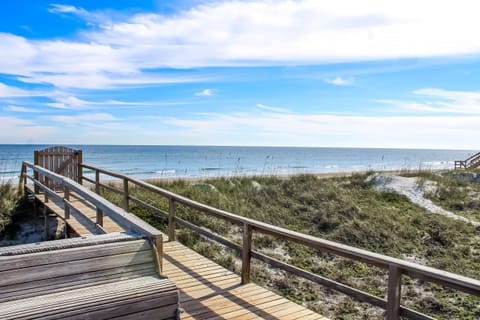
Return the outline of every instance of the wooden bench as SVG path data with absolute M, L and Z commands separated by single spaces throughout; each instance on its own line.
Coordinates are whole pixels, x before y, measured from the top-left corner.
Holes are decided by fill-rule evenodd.
M 158 275 L 159 266 L 155 248 L 148 240 L 138 236 L 119 233 L 45 242 L 34 244 L 0 248 L 0 319 L 177 319 L 179 299 L 178 290 L 173 282 Z

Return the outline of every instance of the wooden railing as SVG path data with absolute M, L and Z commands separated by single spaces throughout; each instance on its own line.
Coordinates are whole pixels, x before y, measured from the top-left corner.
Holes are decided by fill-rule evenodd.
M 455 161 L 455 168 L 456 170 L 463 169 L 463 170 L 476 168 L 476 167 L 480 166 L 480 152 L 477 153 L 471 156 L 465 160 L 459 160 Z
M 75 210 L 84 223 L 92 223 L 98 233 L 107 233 L 103 228 L 103 216 L 106 215 L 122 227 L 125 231 L 148 237 L 152 242 L 156 250 L 159 272 L 161 268 L 162 232 L 155 228 L 136 216 L 118 207 L 94 192 L 69 178 L 63 176 L 26 161 L 25 160 L 22 164 L 19 186 L 19 190 L 23 190 L 29 181 L 33 184 L 35 190 L 44 194 L 44 202 L 52 201 L 58 206 L 64 210 L 64 215 L 59 217 L 66 222 L 70 218 L 70 214 Z M 70 200 L 70 194 L 74 192 L 80 197 L 86 200 L 96 208 L 97 218 L 95 223 L 91 222 L 88 217 L 83 216 L 82 212 L 78 211 Z M 63 188 L 63 196 L 35 178 L 39 176 L 53 181 L 55 186 Z M 27 174 L 30 169 L 33 174 Z
M 250 262 L 253 257 L 272 266 L 345 294 L 359 301 L 368 303 L 386 310 L 387 320 L 397 319 L 401 316 L 412 319 L 433 319 L 433 318 L 400 305 L 401 296 L 402 276 L 406 276 L 446 286 L 467 293 L 480 296 L 480 281 L 455 274 L 360 249 L 300 233 L 244 217 L 200 203 L 140 180 L 89 165 L 83 164 L 83 168 L 95 171 L 95 180 L 83 176 L 83 180 L 93 183 L 97 191 L 103 188 L 116 193 L 122 195 L 124 209 L 129 211 L 129 203 L 133 202 L 155 213 L 168 218 L 168 232 L 169 240 L 174 240 L 176 225 L 186 227 L 239 252 L 242 258 L 241 283 L 249 283 L 250 275 Z M 283 262 L 256 251 L 252 250 L 252 232 L 254 232 L 272 236 L 307 246 L 311 248 L 347 258 L 381 268 L 388 271 L 388 278 L 387 299 L 381 298 Z M 242 227 L 243 244 L 241 246 L 219 235 L 204 229 L 188 221 L 176 217 L 176 209 L 178 203 L 188 207 L 230 222 Z M 133 196 L 129 192 L 129 184 L 145 189 L 167 199 L 169 203 L 169 210 L 166 212 Z M 100 181 L 101 174 L 116 178 L 121 179 L 122 191 Z

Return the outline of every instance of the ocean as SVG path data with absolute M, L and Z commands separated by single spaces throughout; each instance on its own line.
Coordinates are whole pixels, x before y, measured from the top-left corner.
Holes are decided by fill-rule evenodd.
M 372 170 L 431 170 L 453 168 L 455 160 L 463 160 L 478 151 L 471 150 L 390 149 L 358 148 L 318 148 L 296 147 L 250 147 L 198 146 L 156 146 L 124 145 L 67 145 L 72 148 L 83 150 L 83 162 L 89 164 L 142 179 L 151 178 L 206 178 L 235 176 L 276 175 L 310 173 L 357 172 Z M 51 145 L 0 145 L 0 183 L 17 181 L 23 159 L 32 162 L 34 150 L 40 150 Z M 91 172 L 85 171 L 85 175 L 90 176 Z

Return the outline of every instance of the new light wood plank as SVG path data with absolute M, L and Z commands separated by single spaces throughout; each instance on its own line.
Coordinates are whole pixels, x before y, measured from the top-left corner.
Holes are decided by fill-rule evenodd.
M 272 292 L 253 284 L 240 285 L 240 277 L 230 271 L 219 266 L 212 261 L 185 247 L 177 242 L 164 242 L 164 248 L 163 275 L 174 281 L 180 290 L 180 302 L 183 310 L 182 319 L 254 319 L 292 319 L 299 315 L 308 319 L 327 319 Z

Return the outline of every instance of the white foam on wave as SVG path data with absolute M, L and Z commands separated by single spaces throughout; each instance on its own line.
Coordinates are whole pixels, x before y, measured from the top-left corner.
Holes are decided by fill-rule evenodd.
M 172 169 L 166 169 L 164 170 L 159 170 L 155 171 L 156 174 L 167 175 L 174 175 L 176 174 L 176 170 Z

